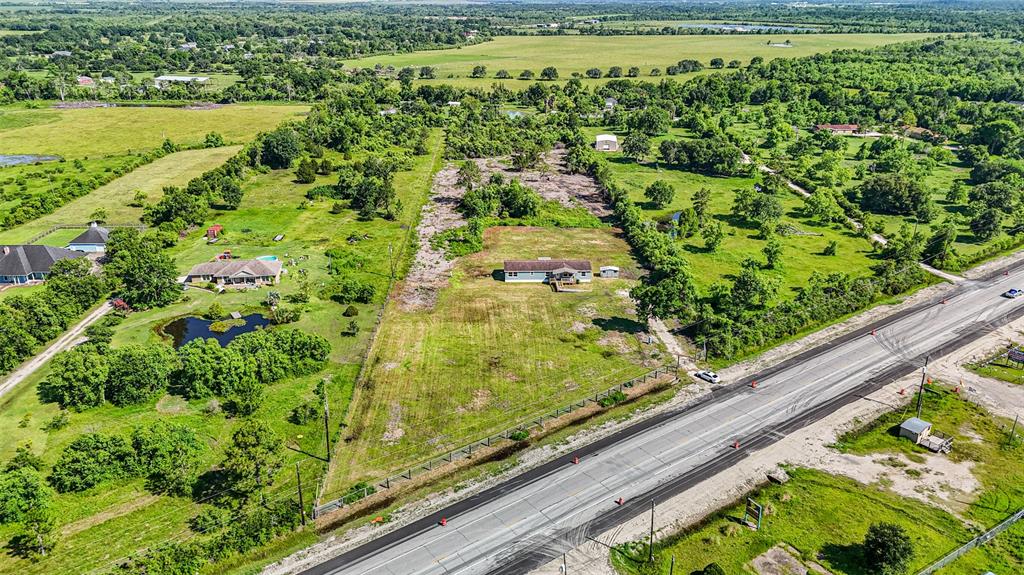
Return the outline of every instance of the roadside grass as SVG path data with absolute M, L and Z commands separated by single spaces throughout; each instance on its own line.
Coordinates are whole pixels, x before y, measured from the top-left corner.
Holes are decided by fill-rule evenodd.
M 165 186 L 184 186 L 193 178 L 222 164 L 239 150 L 240 146 L 226 146 L 218 148 L 188 150 L 168 155 L 149 164 L 142 166 L 86 195 L 76 199 L 48 214 L 9 230 L 0 231 L 0 243 L 22 243 L 58 224 L 85 225 L 96 210 L 105 210 L 107 214 L 106 221 L 112 224 L 139 224 L 143 212 L 142 208 L 130 206 L 137 191 L 143 192 L 150 203 L 158 200 Z M 62 247 L 83 230 L 63 230 L 41 238 L 37 243 Z
M 661 569 L 641 571 L 637 559 L 646 559 L 646 550 L 633 559 L 626 559 L 617 551 L 611 551 L 612 562 L 621 573 L 668 573 L 670 557 L 675 557 L 675 572 L 684 574 L 698 571 L 711 562 L 716 562 L 728 573 L 747 573 L 752 559 L 779 544 L 787 544 L 796 549 L 803 560 L 818 562 L 833 574 L 868 575 L 862 559 L 861 543 L 869 525 L 882 521 L 895 523 L 907 528 L 916 552 L 911 564 L 911 573 L 971 537 L 969 530 L 953 515 L 915 500 L 904 498 L 877 485 L 864 485 L 852 480 L 809 469 L 788 469 L 791 480 L 783 485 L 770 484 L 755 491 L 749 496 L 765 507 L 767 513 L 758 532 L 742 524 L 745 502 L 738 503 L 710 516 L 694 528 L 656 544 L 656 557 Z
M 362 250 L 366 258 L 363 274 L 376 274 L 386 283 L 389 242 L 397 253 L 419 215 L 419 206 L 426 200 L 433 173 L 439 166 L 442 136 L 439 130 L 431 135 L 430 148 L 434 154 L 414 158 L 412 169 L 396 174 L 396 190 L 406 208 L 397 221 L 358 222 L 350 209 L 340 214 L 330 214 L 330 202 L 318 202 L 299 210 L 308 186 L 292 183 L 293 170 L 259 173 L 244 184 L 246 196 L 238 210 L 217 215 L 208 221 L 226 224 L 225 239 L 209 247 L 202 238 L 204 230 L 195 230 L 170 251 L 182 273 L 226 248 L 241 256 L 279 255 L 291 273 L 275 288 L 287 301 L 284 305 L 296 305 L 303 309 L 301 320 L 289 325 L 325 336 L 334 348 L 328 364 L 320 373 L 289 379 L 267 386 L 265 402 L 252 417 L 265 421 L 291 446 L 322 457 L 325 448 L 323 422 L 318 419 L 300 426 L 288 420 L 292 409 L 313 399 L 316 382 L 326 379 L 330 414 L 336 422 L 346 412 L 373 322 L 376 304 L 356 304 L 359 314 L 354 318 L 362 328 L 355 338 L 341 335 L 341 327 L 350 320 L 341 315 L 347 306 L 318 298 L 319 285 L 328 280 L 327 259 L 322 252 L 331 246 Z M 52 555 L 34 564 L 7 554 L 0 557 L 0 572 L 43 573 L 83 573 L 138 551 L 141 548 L 191 536 L 186 521 L 203 507 L 193 499 L 153 495 L 146 491 L 143 480 L 110 481 L 78 494 L 63 494 L 56 498 L 60 529 L 64 533 Z M 61 430 L 44 432 L 43 425 L 60 411 L 55 404 L 42 403 L 36 394 L 49 366 L 44 366 L 0 402 L 0 460 L 13 456 L 15 449 L 29 441 L 48 469 L 58 458 L 62 449 L 82 432 L 127 433 L 134 427 L 159 420 L 181 422 L 196 430 L 207 445 L 203 465 L 216 466 L 238 422 L 219 410 L 214 400 L 188 401 L 169 394 L 144 404 L 121 408 L 109 405 L 70 414 L 70 424 Z M 163 341 L 159 328 L 176 317 L 203 312 L 215 301 L 228 311 L 258 311 L 268 289 L 214 294 L 199 288 L 186 291 L 181 301 L 161 309 L 133 313 L 116 328 L 112 346 Z M 267 498 L 290 498 L 295 492 L 295 462 L 303 467 L 303 490 L 307 503 L 314 500 L 323 464 L 293 451 L 286 451 L 286 462 Z M 287 304 L 288 297 L 300 291 L 299 269 L 306 269 L 314 292 L 308 304 Z M 345 239 L 354 232 L 371 234 L 371 237 L 350 246 Z M 0 528 L 0 538 L 9 539 L 14 534 L 14 526 Z M 272 242 L 273 234 L 285 233 L 285 242 Z M 331 183 L 331 177 L 321 177 L 318 183 Z
M 902 497 L 879 483 L 867 485 L 845 478 L 810 469 L 789 469 L 791 480 L 783 485 L 768 485 L 749 495 L 769 510 L 761 531 L 754 531 L 741 525 L 744 507 L 741 502 L 715 514 L 698 525 L 657 545 L 662 566 L 661 573 L 666 573 L 670 555 L 675 556 L 677 572 L 687 573 L 715 561 L 729 573 L 744 573 L 751 559 L 778 544 L 788 544 L 797 549 L 802 560 L 819 562 L 834 574 L 867 575 L 861 559 L 860 543 L 870 523 L 885 521 L 903 525 L 914 542 L 915 554 L 908 572 L 916 572 L 1024 506 L 1024 448 L 1019 440 L 1014 444 L 1008 442 L 1009 422 L 954 394 L 951 387 L 935 383 L 925 397 L 923 415 L 937 430 L 956 437 L 950 459 L 974 462 L 973 472 L 983 487 L 967 501 L 961 517 L 919 501 Z M 906 407 L 887 413 L 858 430 L 843 435 L 833 447 L 844 453 L 863 455 L 886 453 L 902 454 L 912 459 L 930 452 L 897 435 L 900 422 L 913 415 L 916 402 L 913 398 Z M 990 571 L 1016 574 L 1024 568 L 1020 544 L 1024 537 L 1024 524 L 1019 524 L 940 571 L 944 574 L 969 575 Z M 613 561 L 622 573 L 637 573 L 637 564 L 612 552 Z
M 486 229 L 484 251 L 458 260 L 450 285 L 442 290 L 433 309 L 405 310 L 398 301 L 389 304 L 366 369 L 368 374 L 358 390 L 347 422 L 348 434 L 344 459 L 333 473 L 326 492 L 341 490 L 356 481 L 394 472 L 429 456 L 492 433 L 645 372 L 661 362 L 660 354 L 635 337 L 645 328 L 635 320 L 631 302 L 625 294 L 639 270 L 619 232 L 610 228 L 570 229 L 499 227 Z M 619 265 L 624 279 L 596 279 L 584 293 L 554 293 L 548 285 L 501 283 L 495 273 L 504 259 L 533 258 L 544 255 L 560 258 L 587 258 L 595 265 Z
M 248 141 L 259 131 L 271 130 L 285 120 L 299 117 L 310 108 L 305 105 L 234 104 L 210 109 L 191 110 L 178 107 L 122 107 L 42 110 L 19 104 L 0 107 L 0 147 L 6 154 L 52 154 L 72 158 L 101 157 L 149 150 L 160 146 L 165 138 L 184 146 L 200 145 L 208 132 L 219 132 L 229 144 Z
M 371 68 L 378 64 L 397 68 L 431 66 L 436 67 L 436 79 L 421 82 L 452 85 L 465 88 L 477 87 L 486 88 L 497 81 L 517 90 L 535 82 L 516 79 L 522 70 L 531 70 L 537 76 L 545 66 L 557 67 L 560 81 L 569 80 L 574 72 L 583 76 L 588 68 L 596 67 L 607 73 L 609 66 L 621 66 L 624 72 L 631 66 L 639 66 L 642 78 L 649 78 L 650 70 L 656 67 L 662 70 L 682 59 L 695 59 L 707 65 L 712 58 L 720 57 L 726 60 L 739 59 L 746 65 L 754 55 L 769 60 L 782 57 L 799 57 L 840 49 L 860 49 L 927 38 L 930 34 L 798 34 L 800 35 L 641 36 L 508 36 L 466 47 L 442 50 L 429 50 L 345 60 L 345 67 Z M 469 78 L 474 66 L 479 64 L 487 66 L 487 78 Z M 503 68 L 512 75 L 512 79 L 498 80 L 493 75 Z M 584 76 L 581 80 L 588 84 L 602 84 L 610 79 L 589 79 Z M 769 45 L 784 43 L 788 38 L 793 47 L 782 48 Z M 685 74 L 673 77 L 682 81 L 695 74 Z
M 630 196 L 652 219 L 666 221 L 676 212 L 691 206 L 694 194 L 702 187 L 712 191 L 709 213 L 724 226 L 725 238 L 717 252 L 708 252 L 699 232 L 692 237 L 678 239 L 698 286 L 705 289 L 716 283 L 729 280 L 740 272 L 743 260 L 749 257 L 764 262 L 765 257 L 762 251 L 766 243 L 757 229 L 734 217 L 731 212 L 737 189 L 752 187 L 757 179 L 744 177 L 711 177 L 675 169 L 661 168 L 652 163 L 638 164 L 615 153 L 608 163 L 616 182 L 629 192 Z M 871 244 L 848 228 L 838 225 L 823 225 L 804 216 L 803 212 L 804 200 L 797 195 L 788 193 L 780 197 L 784 210 L 783 225 L 789 225 L 800 231 L 800 235 L 793 234 L 779 237 L 784 249 L 781 269 L 767 271 L 781 281 L 779 298 L 788 298 L 805 285 L 813 272 L 825 273 L 838 272 L 867 275 L 875 262 Z M 675 200 L 663 208 L 655 208 L 643 197 L 644 189 L 656 180 L 665 180 L 676 188 Z M 823 252 L 832 240 L 837 243 L 837 256 L 826 256 Z
M 1006 351 L 1000 351 L 1000 352 L 980 362 L 966 365 L 968 369 L 977 374 L 1015 384 L 1024 384 L 1024 368 L 1021 364 L 1010 361 L 1006 356 Z M 1020 344 L 1014 344 L 1014 347 L 1020 348 Z

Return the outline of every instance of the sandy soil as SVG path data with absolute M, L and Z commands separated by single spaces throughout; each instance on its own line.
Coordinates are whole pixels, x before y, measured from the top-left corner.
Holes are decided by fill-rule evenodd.
M 566 149 L 557 148 L 544 154 L 543 163 L 548 169 L 537 169 L 520 172 L 510 168 L 505 158 L 497 158 L 477 160 L 486 181 L 493 173 L 500 173 L 505 180 L 516 179 L 536 191 L 542 198 L 558 202 L 566 207 L 582 206 L 599 218 L 610 216 L 613 212 L 606 202 L 603 192 L 594 179 L 585 174 L 569 174 L 565 166 Z

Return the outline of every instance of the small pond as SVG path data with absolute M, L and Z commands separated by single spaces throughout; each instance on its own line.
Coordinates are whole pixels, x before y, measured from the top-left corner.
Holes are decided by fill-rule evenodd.
M 246 325 L 232 327 L 225 332 L 215 332 L 210 330 L 210 326 L 216 322 L 197 317 L 188 316 L 177 319 L 163 326 L 162 332 L 172 338 L 174 347 L 177 348 L 195 339 L 205 339 L 212 338 L 218 341 L 224 347 L 238 336 L 266 326 L 271 323 L 269 319 L 259 314 L 250 314 L 243 317 Z
M 16 154 L 0 154 L 0 167 L 5 167 L 42 162 L 56 161 L 62 159 L 58 156 L 48 155 Z

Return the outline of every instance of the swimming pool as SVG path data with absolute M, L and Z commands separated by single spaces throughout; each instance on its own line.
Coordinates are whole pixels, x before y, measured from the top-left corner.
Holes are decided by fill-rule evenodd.
M 263 255 L 265 256 L 260 256 L 256 258 L 257 260 L 266 261 L 277 261 L 278 257 L 275 255 Z

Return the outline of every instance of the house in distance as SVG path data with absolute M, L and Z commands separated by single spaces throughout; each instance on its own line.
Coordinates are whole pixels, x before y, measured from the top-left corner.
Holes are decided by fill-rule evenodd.
M 586 260 L 574 260 L 543 258 L 535 260 L 510 260 L 504 262 L 503 277 L 505 282 L 538 283 L 562 282 L 569 283 L 584 283 L 591 282 L 593 278 L 591 262 Z

